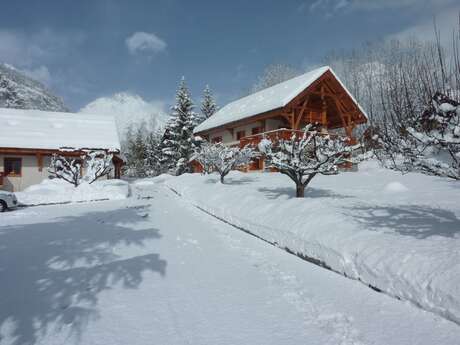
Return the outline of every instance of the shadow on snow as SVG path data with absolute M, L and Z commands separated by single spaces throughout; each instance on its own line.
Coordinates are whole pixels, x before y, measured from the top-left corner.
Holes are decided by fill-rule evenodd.
M 263 188 L 258 188 L 258 191 L 264 193 L 268 199 L 276 199 L 281 197 L 286 196 L 290 198 L 296 198 L 296 191 L 294 183 L 291 187 Z M 311 198 L 332 198 L 339 199 L 352 198 L 352 196 L 345 195 L 336 193 L 331 190 L 318 188 L 306 187 L 304 195 L 306 199 Z
M 252 177 L 239 177 L 235 178 L 227 176 L 226 176 L 224 180 L 224 184 L 227 185 L 244 185 L 256 182 L 258 178 Z M 204 181 L 207 184 L 220 184 L 220 179 L 219 175 L 215 174 L 210 177 Z M 216 178 L 213 177 L 215 176 Z
M 50 327 L 69 325 L 72 333 L 79 337 L 85 325 L 93 318 L 98 316 L 97 307 L 99 293 L 117 284 L 130 289 L 138 287 L 142 280 L 142 273 L 146 271 L 156 272 L 164 276 L 167 262 L 154 253 L 130 258 L 123 258 L 114 252 L 116 245 L 144 246 L 144 241 L 161 238 L 158 229 L 134 230 L 119 224 L 123 222 L 133 224 L 143 221 L 138 209 L 127 208 L 115 211 L 91 213 L 58 219 L 57 222 L 15 226 L 0 227 L 0 342 L 6 326 L 9 325 L 8 337 L 14 339 L 13 344 L 34 344 L 40 333 Z
M 424 239 L 433 236 L 454 237 L 460 234 L 460 220 L 452 211 L 433 207 L 417 205 L 399 206 L 364 206 L 361 205 L 349 208 L 347 214 L 371 230 L 394 232 L 407 236 L 411 236 L 418 239 Z

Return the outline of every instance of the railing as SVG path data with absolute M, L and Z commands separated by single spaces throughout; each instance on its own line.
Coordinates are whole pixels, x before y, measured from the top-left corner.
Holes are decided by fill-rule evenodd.
M 275 142 L 281 140 L 290 140 L 294 134 L 299 139 L 303 137 L 304 131 L 299 130 L 285 129 L 277 129 L 279 130 L 274 130 L 260 133 L 252 135 L 246 136 L 240 139 L 240 147 L 243 147 L 247 145 L 252 145 L 257 146 L 262 139 L 268 139 Z M 334 139 L 340 136 L 336 134 L 326 133 L 319 134 L 324 136 L 328 135 Z M 357 142 L 355 138 L 347 138 L 350 145 L 355 145 Z

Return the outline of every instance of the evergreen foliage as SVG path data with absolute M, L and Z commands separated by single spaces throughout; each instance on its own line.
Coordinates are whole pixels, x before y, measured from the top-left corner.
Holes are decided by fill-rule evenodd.
M 206 86 L 203 92 L 203 99 L 201 105 L 201 122 L 211 117 L 218 109 L 211 90 L 208 84 Z
M 194 107 L 190 92 L 183 76 L 176 94 L 176 103 L 172 108 L 172 116 L 166 127 L 160 146 L 161 152 L 161 164 L 163 170 L 176 175 L 180 175 L 187 172 L 192 172 L 192 168 L 190 162 L 196 147 L 199 145 L 193 134 L 193 130 L 196 124 L 197 114 L 193 111 Z

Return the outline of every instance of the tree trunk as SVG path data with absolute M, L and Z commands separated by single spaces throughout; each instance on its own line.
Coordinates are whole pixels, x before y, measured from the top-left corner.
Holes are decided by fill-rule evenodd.
M 220 181 L 223 185 L 224 183 L 224 179 L 225 175 L 221 174 L 223 175 L 220 175 Z
M 300 183 L 299 183 L 297 184 L 296 185 L 296 197 L 298 198 L 302 198 L 304 197 L 305 185 L 304 185 Z

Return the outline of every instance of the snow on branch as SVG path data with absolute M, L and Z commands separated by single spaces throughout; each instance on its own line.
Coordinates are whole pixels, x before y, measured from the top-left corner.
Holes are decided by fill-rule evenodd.
M 230 171 L 239 167 L 247 166 L 257 155 L 256 151 L 250 146 L 246 146 L 243 148 L 227 146 L 221 143 L 212 144 L 207 142 L 203 142 L 193 158 L 201 164 L 205 173 L 210 173 L 216 170 L 219 174 L 221 183 L 224 183 L 224 178 Z
M 99 178 L 108 175 L 112 170 L 112 160 L 113 156 L 112 154 L 108 154 L 104 151 L 90 151 L 85 155 L 84 159 L 84 163 L 85 173 L 82 180 L 90 184 L 97 180 Z
M 277 169 L 281 173 L 291 178 L 296 183 L 296 197 L 303 197 L 305 188 L 317 174 L 330 175 L 338 173 L 340 164 L 352 161 L 352 152 L 356 147 L 350 146 L 346 137 L 340 137 L 321 133 L 314 129 L 312 125 L 308 125 L 305 129 L 301 137 L 299 137 L 295 134 L 288 140 L 281 140 L 274 142 L 264 138 L 259 145 L 259 150 L 265 155 L 267 166 Z
M 51 163 L 48 170 L 51 175 L 57 178 L 62 179 L 67 182 L 73 184 L 76 188 L 80 183 L 82 175 L 82 163 L 81 159 L 77 158 L 70 158 L 54 154 L 51 159 Z
M 401 122 L 396 129 L 384 128 L 377 128 L 374 138 L 377 148 L 376 155 L 386 166 L 404 173 L 413 171 L 460 180 L 460 104 L 446 96 L 438 92 L 433 97 L 430 103 L 422 113 L 408 118 L 405 122 Z
M 99 178 L 108 175 L 112 169 L 112 154 L 108 154 L 104 151 L 90 151 L 85 153 L 80 157 L 68 157 L 58 154 L 54 154 L 52 157 L 50 166 L 48 170 L 51 175 L 55 177 L 63 180 L 72 184 L 76 187 L 83 182 L 91 184 Z

